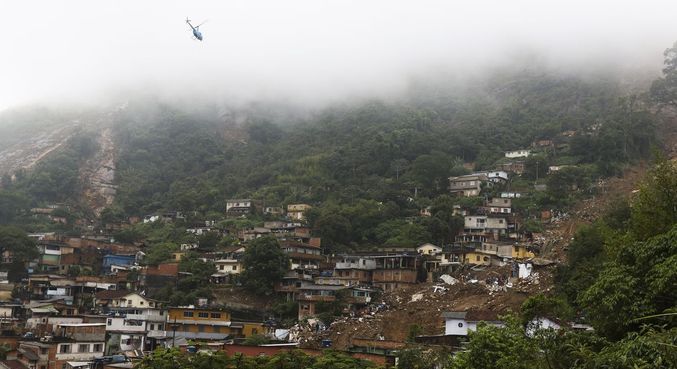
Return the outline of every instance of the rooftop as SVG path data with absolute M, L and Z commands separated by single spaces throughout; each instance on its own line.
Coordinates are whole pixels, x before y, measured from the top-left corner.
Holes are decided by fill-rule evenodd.
M 95 295 L 96 299 L 102 300 L 109 299 L 114 299 L 123 297 L 133 293 L 132 291 L 124 290 L 105 290 L 103 291 L 97 292 Z

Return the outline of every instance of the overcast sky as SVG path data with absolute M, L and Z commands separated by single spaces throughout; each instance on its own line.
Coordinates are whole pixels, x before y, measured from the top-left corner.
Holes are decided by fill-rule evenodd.
M 15 105 L 63 98 L 73 100 L 104 96 L 112 91 L 143 90 L 171 94 L 180 91 L 192 91 L 221 98 L 284 98 L 313 101 L 344 96 L 388 95 L 402 90 L 412 75 L 441 68 L 462 71 L 507 60 L 522 52 L 538 52 L 552 65 L 571 66 L 608 63 L 659 70 L 663 51 L 677 40 L 677 1 L 508 1 L 422 1 L 238 0 L 203 1 L 129 0 L 0 1 L 0 109 Z M 194 41 L 184 20 L 187 16 L 197 23 L 208 20 L 201 28 L 204 34 L 204 42 Z

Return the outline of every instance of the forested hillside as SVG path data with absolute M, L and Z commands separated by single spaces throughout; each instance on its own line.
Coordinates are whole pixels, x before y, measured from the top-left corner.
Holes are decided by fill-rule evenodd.
M 222 213 L 227 198 L 251 197 L 262 200 L 267 206 L 280 206 L 295 202 L 306 202 L 316 206 L 309 218 L 313 225 L 319 225 L 327 245 L 336 245 L 410 242 L 431 237 L 442 241 L 449 224 L 404 224 L 403 219 L 432 204 L 438 207 L 452 206 L 446 196 L 449 176 L 471 173 L 468 162 L 477 170 L 493 170 L 505 151 L 531 147 L 534 140 L 552 139 L 558 147 L 541 151 L 527 160 L 527 172 L 522 183 L 512 183 L 513 188 L 528 188 L 530 180 L 544 182 L 548 165 L 576 165 L 560 175 L 562 183 L 552 185 L 552 191 L 535 195 L 525 207 L 567 206 L 568 193 L 562 189 L 572 182 L 582 189 L 599 178 L 617 174 L 625 164 L 648 157 L 655 140 L 654 119 L 639 96 L 630 95 L 612 77 L 587 80 L 554 74 L 523 71 L 515 74 L 495 76 L 488 80 L 466 82 L 461 91 L 420 86 L 412 88 L 411 96 L 395 101 L 368 101 L 329 107 L 311 114 L 283 113 L 284 122 L 274 119 L 274 108 L 257 105 L 225 113 L 216 109 L 205 109 L 198 115 L 170 106 L 131 105 L 120 117 L 115 128 L 119 157 L 117 181 L 119 188 L 115 206 L 107 212 L 121 218 L 127 215 L 142 215 L 160 210 L 198 211 L 204 215 Z M 574 137 L 562 136 L 567 131 L 578 132 Z M 402 231 L 401 235 L 391 236 L 394 228 Z
M 543 208 L 564 209 L 577 198 L 590 195 L 597 180 L 618 174 L 626 164 L 648 158 L 656 139 L 656 117 L 650 112 L 647 97 L 634 93 L 647 90 L 645 85 L 629 89 L 614 75 L 586 78 L 534 69 L 498 72 L 448 85 L 422 82 L 412 84 L 409 94 L 394 100 L 374 100 L 337 104 L 313 111 L 260 103 L 230 108 L 205 103 L 194 106 L 170 105 L 147 98 L 132 100 L 108 113 L 105 121 L 112 129 L 116 155 L 115 183 L 118 189 L 114 203 L 102 213 L 104 221 L 122 220 L 159 211 L 187 211 L 199 218 L 222 219 L 226 198 L 255 198 L 272 207 L 301 202 L 314 205 L 307 219 L 328 248 L 385 243 L 406 244 L 427 239 L 445 243 L 451 238 L 459 220 L 450 218 L 448 209 L 467 200 L 447 197 L 448 177 L 493 169 L 505 162 L 504 151 L 530 148 L 535 153 L 526 160 L 525 174 L 487 192 L 489 197 L 504 189 L 532 194 L 516 203 L 516 210 L 526 215 Z M 94 151 L 94 129 L 83 129 L 41 162 L 36 171 L 28 171 L 12 184 L 6 177 L 3 195 L 10 202 L 21 200 L 13 207 L 38 206 L 56 202 L 69 204 L 82 215 L 91 212 L 81 201 L 78 168 Z M 413 222 L 405 220 L 430 206 L 434 217 Z M 548 177 L 548 166 L 569 167 Z M 533 192 L 533 183 L 549 186 L 546 192 Z M 539 139 L 553 142 L 549 147 L 532 147 Z

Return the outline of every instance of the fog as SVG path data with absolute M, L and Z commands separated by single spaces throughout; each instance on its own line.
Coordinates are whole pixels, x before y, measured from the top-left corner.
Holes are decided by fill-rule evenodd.
M 390 97 L 402 94 L 415 76 L 442 74 L 476 75 L 491 67 L 518 62 L 529 64 L 534 60 L 556 71 L 620 70 L 629 73 L 660 74 L 663 51 L 677 40 L 677 1 L 560 1 L 369 1 L 295 0 L 278 1 L 244 0 L 191 2 L 162 0 L 48 1 L 7 1 L 0 3 L 0 49 L 0 109 L 37 102 L 90 102 L 142 92 L 166 97 L 193 98 L 238 102 L 266 99 L 305 104 L 320 104 L 350 97 Z M 198 24 L 205 20 L 202 42 L 192 39 L 186 16 Z

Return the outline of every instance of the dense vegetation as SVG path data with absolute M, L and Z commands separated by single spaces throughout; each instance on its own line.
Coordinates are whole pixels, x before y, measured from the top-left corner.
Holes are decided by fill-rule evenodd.
M 75 134 L 60 147 L 29 170 L 16 171 L 14 180 L 6 173 L 0 181 L 0 224 L 16 224 L 33 231 L 52 230 L 67 232 L 72 228 L 73 220 L 89 215 L 89 209 L 81 205 L 82 193 L 82 184 L 80 180 L 80 169 L 84 162 L 96 152 L 96 143 L 91 132 L 82 131 Z M 60 223 L 52 224 L 44 219 L 33 217 L 29 212 L 29 208 L 49 206 L 58 204 L 61 206 L 52 215 L 68 219 L 70 227 Z
M 160 210 L 196 211 L 205 218 L 220 219 L 227 198 L 249 197 L 259 199 L 269 206 L 283 206 L 289 203 L 304 202 L 315 206 L 308 218 L 312 227 L 318 231 L 327 250 L 378 244 L 409 244 L 427 240 L 446 243 L 460 224 L 441 210 L 433 218 L 411 223 L 409 218 L 425 207 L 445 209 L 466 200 L 445 198 L 449 176 L 470 173 L 462 164 L 473 162 L 476 169 L 491 169 L 503 160 L 503 151 L 529 147 L 536 139 L 552 139 L 557 146 L 534 150 L 536 155 L 527 161 L 527 173 L 514 179 L 506 188 L 530 193 L 534 181 L 548 185 L 549 190 L 517 203 L 516 207 L 526 215 L 541 208 L 566 207 L 575 197 L 588 193 L 598 178 L 619 173 L 626 163 L 647 157 L 655 140 L 654 119 L 640 98 L 625 95 L 612 78 L 589 80 L 525 71 L 511 74 L 497 74 L 485 80 L 469 82 L 462 95 L 451 88 L 438 90 L 421 85 L 411 91 L 413 97 L 394 102 L 369 101 L 359 104 L 332 107 L 309 115 L 285 114 L 284 125 L 278 122 L 259 105 L 243 113 L 190 115 L 166 106 L 159 106 L 151 113 L 133 106 L 120 114 L 116 132 L 120 153 L 117 178 L 119 190 L 115 205 L 107 214 L 142 215 Z M 555 174 L 546 177 L 548 165 L 571 165 Z M 565 137 L 560 133 L 571 130 L 578 132 L 574 137 Z M 495 187 L 488 195 L 494 194 L 503 188 Z
M 192 355 L 182 354 L 177 350 L 171 350 L 159 349 L 150 356 L 144 358 L 136 367 L 140 369 L 172 369 L 176 368 L 191 369 L 209 369 L 213 368 L 226 369 L 355 369 L 364 369 L 377 367 L 368 361 L 352 358 L 344 354 L 326 350 L 321 356 L 312 356 L 299 351 L 284 352 L 271 356 L 261 355 L 257 357 L 246 357 L 242 355 L 235 355 L 230 357 L 222 353 L 200 353 Z
M 643 322 L 635 319 L 664 312 L 676 308 L 677 296 L 673 288 L 677 283 L 677 166 L 672 162 L 663 159 L 651 171 L 636 198 L 629 204 L 619 203 L 607 216 L 590 226 L 579 231 L 569 248 L 569 264 L 559 270 L 558 287 L 574 307 L 583 312 L 600 333 L 612 339 L 618 339 L 637 329 Z

